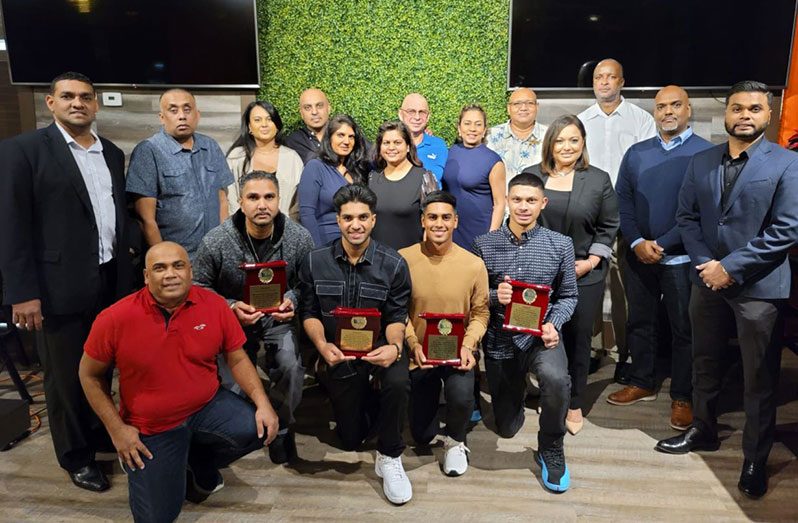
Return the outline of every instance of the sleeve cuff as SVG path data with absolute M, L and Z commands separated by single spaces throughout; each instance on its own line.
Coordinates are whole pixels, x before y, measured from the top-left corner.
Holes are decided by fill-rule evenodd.
M 637 245 L 644 241 L 644 239 L 643 238 L 639 238 L 630 243 L 630 248 L 634 249 L 636 246 Z
M 592 243 L 587 253 L 598 256 L 602 258 L 608 259 L 612 256 L 612 251 L 611 247 L 603 244 L 597 243 Z

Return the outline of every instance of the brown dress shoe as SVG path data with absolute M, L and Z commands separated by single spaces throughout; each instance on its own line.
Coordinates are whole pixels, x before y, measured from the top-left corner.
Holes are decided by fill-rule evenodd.
M 672 402 L 671 411 L 670 425 L 673 429 L 683 431 L 687 430 L 692 424 L 693 420 L 692 407 L 690 402 L 676 400 Z
M 642 388 L 633 385 L 629 385 L 611 394 L 607 397 L 607 402 L 614 405 L 622 406 L 629 405 L 642 401 L 654 401 L 657 397 L 656 391 Z

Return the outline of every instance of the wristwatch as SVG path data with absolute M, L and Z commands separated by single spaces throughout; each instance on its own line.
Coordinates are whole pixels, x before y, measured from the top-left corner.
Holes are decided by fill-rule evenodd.
M 398 343 L 391 343 L 396 347 L 397 351 L 397 357 L 395 361 L 397 361 L 401 360 L 402 351 Z

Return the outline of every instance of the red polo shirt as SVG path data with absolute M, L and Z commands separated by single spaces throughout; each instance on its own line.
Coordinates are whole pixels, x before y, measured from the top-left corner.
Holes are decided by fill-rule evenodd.
M 246 339 L 244 332 L 224 299 L 212 292 L 192 285 L 186 301 L 167 320 L 163 312 L 146 287 L 112 305 L 97 316 L 84 347 L 85 353 L 94 359 L 106 363 L 114 363 L 119 370 L 120 402 L 120 414 L 125 423 L 136 427 L 145 435 L 159 433 L 176 427 L 211 400 L 218 389 L 216 356 L 222 352 L 231 352 L 242 347 Z

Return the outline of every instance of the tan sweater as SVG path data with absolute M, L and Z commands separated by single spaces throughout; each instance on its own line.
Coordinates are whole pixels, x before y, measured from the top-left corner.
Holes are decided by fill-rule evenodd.
M 411 348 L 422 340 L 427 321 L 417 316 L 421 312 L 458 314 L 464 314 L 466 330 L 464 340 L 464 346 L 475 349 L 486 331 L 489 319 L 488 296 L 488 276 L 486 268 L 481 259 L 455 244 L 445 256 L 429 255 L 422 242 L 400 250 L 399 254 L 405 258 L 410 270 L 412 285 L 412 294 L 408 309 L 410 319 L 406 331 L 407 344 Z

